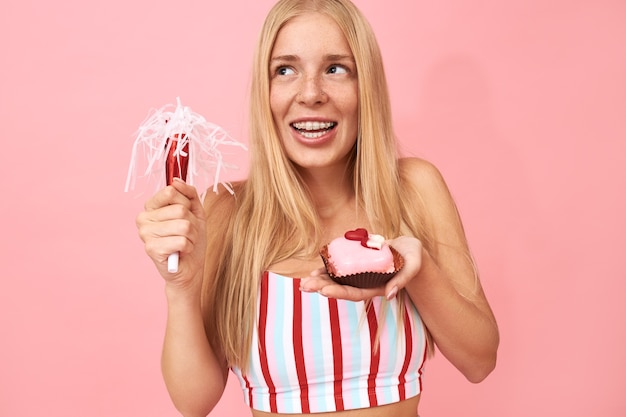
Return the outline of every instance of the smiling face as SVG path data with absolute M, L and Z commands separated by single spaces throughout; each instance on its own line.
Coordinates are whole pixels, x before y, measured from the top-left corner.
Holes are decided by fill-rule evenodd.
M 270 67 L 270 104 L 274 121 L 284 148 L 289 159 L 301 168 L 318 168 L 336 166 L 345 166 L 358 135 L 358 88 L 356 67 L 353 56 L 347 41 L 337 24 L 330 18 L 319 13 L 310 12 L 290 20 L 279 32 L 271 54 Z

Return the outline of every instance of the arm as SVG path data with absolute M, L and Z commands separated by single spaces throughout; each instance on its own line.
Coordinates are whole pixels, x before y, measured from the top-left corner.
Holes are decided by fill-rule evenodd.
M 444 356 L 472 382 L 480 382 L 494 369 L 499 338 L 497 324 L 480 284 L 479 278 L 470 254 L 460 218 L 453 200 L 443 179 L 436 168 L 425 161 L 409 159 L 403 160 L 402 167 L 406 178 L 420 194 L 424 202 L 428 223 L 434 234 L 434 241 L 431 245 L 430 252 L 425 250 L 419 242 L 390 242 L 396 248 L 404 244 L 416 245 L 417 249 L 412 252 L 420 266 L 417 272 L 408 268 L 393 279 L 400 281 L 418 310 L 438 348 Z
M 499 338 L 497 324 L 481 287 L 468 247 L 461 222 L 453 200 L 442 177 L 433 165 L 418 159 L 403 159 L 400 166 L 405 187 L 415 190 L 417 194 L 410 197 L 409 207 L 420 207 L 415 216 L 422 216 L 435 238 L 428 251 L 416 237 L 401 236 L 388 242 L 403 256 L 405 262 L 402 270 L 382 288 L 364 289 L 340 285 L 330 279 L 323 268 L 315 271 L 301 281 L 301 290 L 310 292 L 316 291 L 325 296 L 357 301 L 379 296 L 394 297 L 401 288 L 405 290 L 418 310 L 436 345 L 444 356 L 472 382 L 480 382 L 494 369 Z
M 140 236 L 145 244 L 146 251 L 165 280 L 165 289 L 168 313 L 162 356 L 162 371 L 166 385 L 175 406 L 185 417 L 207 416 L 219 400 L 226 385 L 227 368 L 219 353 L 212 349 L 205 332 L 201 299 L 202 283 L 207 242 L 205 212 L 194 188 L 177 180 L 172 185 L 160 191 L 146 203 L 145 211 L 138 215 L 137 224 Z M 179 271 L 174 274 L 167 272 L 167 256 L 176 251 L 180 252 Z

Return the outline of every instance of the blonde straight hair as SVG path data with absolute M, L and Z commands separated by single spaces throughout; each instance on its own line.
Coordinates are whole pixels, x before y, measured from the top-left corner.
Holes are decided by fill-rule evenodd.
M 250 100 L 250 144 L 251 164 L 248 179 L 237 187 L 233 213 L 226 221 L 223 248 L 214 254 L 216 267 L 206 269 L 204 302 L 210 312 L 207 322 L 208 337 L 219 345 L 229 366 L 248 367 L 253 328 L 256 320 L 257 293 L 260 277 L 270 265 L 295 256 L 313 256 L 322 245 L 320 227 L 308 192 L 296 169 L 284 152 L 271 112 L 269 61 L 278 32 L 290 19 L 308 12 L 317 12 L 328 16 L 336 22 L 346 37 L 355 59 L 358 77 L 359 111 L 359 131 L 348 169 L 353 181 L 358 203 L 366 214 L 373 229 L 386 236 L 411 235 L 421 239 L 427 249 L 430 245 L 430 236 L 420 212 L 416 190 L 408 190 L 399 170 L 396 140 L 393 129 L 389 97 L 380 49 L 370 25 L 358 9 L 348 0 L 280 0 L 269 12 L 259 38 L 253 63 Z

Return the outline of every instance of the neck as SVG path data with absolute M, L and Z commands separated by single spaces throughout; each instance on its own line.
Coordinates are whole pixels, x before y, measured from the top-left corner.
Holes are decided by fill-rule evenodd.
M 355 193 L 353 185 L 353 181 L 349 171 L 344 166 L 338 169 L 313 169 L 301 170 L 300 174 L 309 191 L 315 207 L 318 214 L 322 220 L 333 216 L 337 211 L 348 209 L 353 210 Z

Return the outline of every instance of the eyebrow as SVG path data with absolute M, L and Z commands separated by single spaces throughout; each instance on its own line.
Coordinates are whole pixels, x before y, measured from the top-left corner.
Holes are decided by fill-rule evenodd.
M 354 63 L 354 57 L 350 55 L 340 54 L 328 54 L 324 56 L 324 61 L 328 62 L 335 61 L 339 61 L 348 60 Z M 295 62 L 299 60 L 299 58 L 297 55 L 288 54 L 282 55 L 271 58 L 271 62 L 281 61 L 284 62 Z

